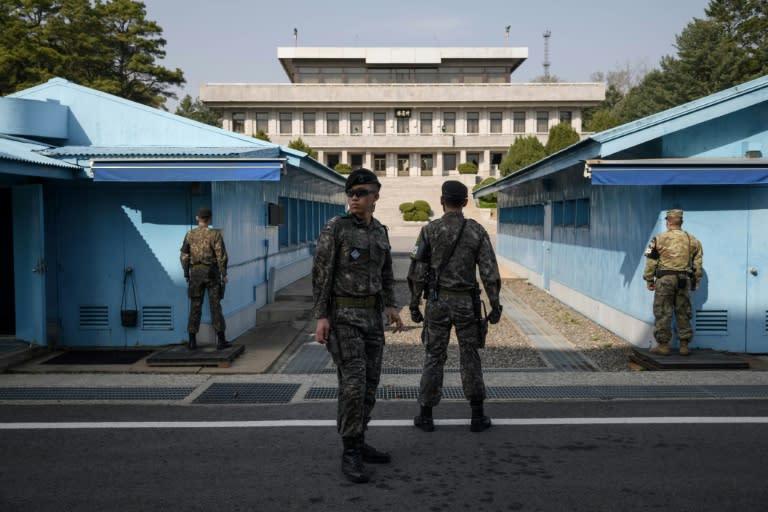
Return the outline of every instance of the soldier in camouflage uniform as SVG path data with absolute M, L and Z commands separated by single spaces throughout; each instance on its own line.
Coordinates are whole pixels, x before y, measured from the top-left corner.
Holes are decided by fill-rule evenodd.
M 702 266 L 703 250 L 700 241 L 682 229 L 683 217 L 682 210 L 674 209 L 668 211 L 665 218 L 667 231 L 652 239 L 645 253 L 647 260 L 643 276 L 649 290 L 654 291 L 653 311 L 655 319 L 654 337 L 658 345 L 650 351 L 662 355 L 670 354 L 670 344 L 672 337 L 672 316 L 675 315 L 680 343 L 679 355 L 690 355 L 689 344 L 693 336 L 693 330 L 691 325 L 692 311 L 690 291 L 696 290 L 703 274 Z
M 411 254 L 412 259 L 408 277 L 411 294 L 410 308 L 412 320 L 418 323 L 425 319 L 419 308 L 421 296 L 426 295 L 426 318 L 422 339 L 425 343 L 426 354 L 419 392 L 420 414 L 414 418 L 414 425 L 426 432 L 434 431 L 432 408 L 440 403 L 443 381 L 443 370 L 446 359 L 451 328 L 455 327 L 459 345 L 461 378 L 465 396 L 470 402 L 472 413 L 470 431 L 479 432 L 491 427 L 491 419 L 483 413 L 483 404 L 486 394 L 478 350 L 484 342 L 480 337 L 479 309 L 473 299 L 479 302 L 479 290 L 476 278 L 477 267 L 491 306 L 488 322 L 495 324 L 500 320 L 502 308 L 499 301 L 501 280 L 494 252 L 487 232 L 478 222 L 463 217 L 462 208 L 467 205 L 468 189 L 461 182 L 450 180 L 443 183 L 441 202 L 445 213 L 442 217 L 423 227 Z
M 388 453 L 380 452 L 366 443 L 364 435 L 374 405 L 381 372 L 384 341 L 384 326 L 382 313 L 386 312 L 387 322 L 395 325 L 395 333 L 403 327 L 395 299 L 391 252 L 386 228 L 373 217 L 374 206 L 379 197 L 380 184 L 375 174 L 368 169 L 357 169 L 350 174 L 345 185 L 349 209 L 347 214 L 334 217 L 322 229 L 315 252 L 312 276 L 314 305 L 313 314 L 317 321 L 315 337 L 318 342 L 326 345 L 337 367 L 338 387 L 337 429 L 343 439 L 342 472 L 350 480 L 357 483 L 367 482 L 370 478 L 362 462 L 387 463 L 392 459 Z
M 199 208 L 196 218 L 197 227 L 186 233 L 182 246 L 180 258 L 185 278 L 188 283 L 188 295 L 191 301 L 188 329 L 189 337 L 188 348 L 193 351 L 196 347 L 196 335 L 199 330 L 204 294 L 207 289 L 213 326 L 217 336 L 217 349 L 221 350 L 232 345 L 225 340 L 225 323 L 220 302 L 223 295 L 224 286 L 227 282 L 227 272 L 228 258 L 221 231 L 209 226 L 212 216 L 211 208 Z

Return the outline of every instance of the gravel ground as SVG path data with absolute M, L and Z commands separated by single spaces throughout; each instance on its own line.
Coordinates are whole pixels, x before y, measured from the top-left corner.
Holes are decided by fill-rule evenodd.
M 628 371 L 627 366 L 631 345 L 609 331 L 581 315 L 540 289 L 523 280 L 506 282 L 505 287 L 513 293 L 557 330 L 580 351 L 586 355 L 602 371 Z M 526 336 L 520 332 L 508 316 L 504 315 L 499 323 L 490 327 L 485 349 L 481 351 L 484 368 L 546 368 L 545 364 Z M 410 368 L 422 366 L 424 357 L 423 348 L 420 341 L 421 325 L 411 321 L 407 305 L 400 313 L 404 323 L 404 330 L 398 333 L 386 332 L 386 344 L 384 354 L 384 366 L 392 368 Z M 447 368 L 459 368 L 458 348 L 455 334 L 452 330 L 448 353 Z M 396 290 L 399 303 L 408 305 L 409 298 L 407 284 L 398 282 Z

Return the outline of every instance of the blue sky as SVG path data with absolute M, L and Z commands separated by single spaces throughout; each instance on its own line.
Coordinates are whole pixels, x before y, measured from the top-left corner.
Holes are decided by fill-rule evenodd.
M 550 72 L 566 81 L 588 81 L 594 71 L 609 71 L 628 66 L 657 67 L 661 56 L 675 54 L 675 38 L 694 17 L 703 19 L 708 0 L 490 0 L 218 0 L 144 0 L 148 18 L 159 23 L 167 41 L 165 67 L 183 69 L 188 84 L 176 91 L 180 99 L 186 94 L 198 97 L 200 84 L 222 82 L 287 83 L 287 79 L 277 59 L 277 46 L 294 46 L 293 29 L 297 28 L 299 46 L 465 46 L 470 47 L 505 46 L 505 25 L 511 25 L 509 47 L 528 47 L 529 58 L 512 76 L 513 82 L 526 82 L 543 73 L 544 50 L 543 33 L 550 30 Z M 175 109 L 176 102 L 168 102 L 169 110 Z

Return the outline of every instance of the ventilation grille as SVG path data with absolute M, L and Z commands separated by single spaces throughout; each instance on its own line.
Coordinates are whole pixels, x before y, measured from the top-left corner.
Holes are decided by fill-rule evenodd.
M 728 310 L 697 310 L 695 317 L 695 330 L 697 334 L 710 335 L 726 335 L 728 332 Z
M 142 330 L 173 330 L 173 321 L 172 306 L 144 306 L 142 309 Z
M 109 311 L 108 306 L 104 305 L 100 306 L 86 305 L 81 305 L 79 308 L 79 329 L 109 329 Z

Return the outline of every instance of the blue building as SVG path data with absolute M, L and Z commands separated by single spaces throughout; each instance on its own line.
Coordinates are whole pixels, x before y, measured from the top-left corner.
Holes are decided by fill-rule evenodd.
M 196 209 L 204 205 L 213 208 L 213 226 L 222 229 L 229 254 L 229 284 L 222 304 L 227 323 L 227 336 L 233 338 L 255 325 L 256 311 L 270 301 L 275 291 L 310 273 L 313 243 L 326 219 L 344 210 L 343 177 L 300 152 L 206 125 L 55 78 L 46 83 L 0 99 L 0 239 L 7 241 L 0 252 L 0 310 L 3 316 L 0 333 L 36 344 L 63 347 L 125 347 L 162 345 L 184 341 L 189 306 L 178 254 L 185 231 L 193 227 Z M 120 309 L 138 309 L 137 325 L 123 326 Z M 212 339 L 208 309 L 205 304 L 201 340 Z
M 594 135 L 502 179 L 475 194 L 498 192 L 498 254 L 511 270 L 637 346 L 648 347 L 653 339 L 652 293 L 647 291 L 642 276 L 645 260 L 643 253 L 652 237 L 664 230 L 665 210 L 678 207 L 685 211 L 684 227 L 703 242 L 705 279 L 693 296 L 695 311 L 695 334 L 692 346 L 727 351 L 757 353 L 768 352 L 768 161 L 764 156 L 768 147 L 768 76 Z

